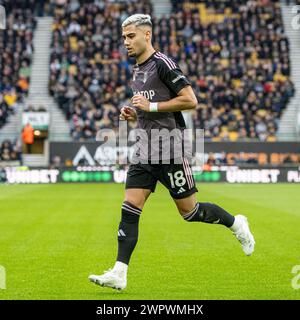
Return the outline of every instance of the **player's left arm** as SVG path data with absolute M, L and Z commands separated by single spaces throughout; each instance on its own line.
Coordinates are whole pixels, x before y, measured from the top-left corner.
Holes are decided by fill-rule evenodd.
M 133 106 L 147 112 L 153 111 L 160 112 L 173 112 L 186 110 L 195 109 L 197 105 L 197 99 L 191 86 L 191 84 L 186 77 L 182 72 L 178 65 L 173 62 L 172 63 L 173 68 L 170 68 L 170 64 L 165 63 L 163 60 L 158 60 L 158 73 L 161 81 L 177 96 L 167 101 L 155 102 L 150 102 L 144 97 L 140 95 L 136 95 L 132 97 L 132 102 Z

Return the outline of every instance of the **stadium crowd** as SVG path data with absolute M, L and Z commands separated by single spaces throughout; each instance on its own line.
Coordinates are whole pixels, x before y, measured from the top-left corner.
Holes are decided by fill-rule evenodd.
M 6 29 L 0 32 L 0 113 L 0 129 L 7 121 L 9 115 L 14 113 L 18 102 L 22 102 L 24 98 L 28 93 L 30 76 L 30 65 L 33 52 L 33 33 L 36 26 L 36 19 L 34 10 L 36 2 L 32 0 L 18 1 L 1 0 L 0 5 L 4 5 L 6 12 Z
M 174 9 L 173 18 L 160 21 L 168 28 L 168 24 L 173 26 L 174 42 L 177 51 L 173 56 L 192 81 L 199 102 L 197 110 L 194 115 L 194 122 L 196 127 L 205 127 L 205 139 L 216 141 L 258 139 L 262 141 L 274 141 L 280 117 L 290 98 L 294 93 L 294 88 L 290 78 L 289 43 L 284 33 L 279 1 L 275 0 L 247 1 L 225 1 L 205 1 L 206 7 L 199 5 L 186 5 L 179 1 L 173 1 Z M 175 50 L 166 42 L 162 50 L 171 55 Z M 206 19 L 207 23 L 199 24 L 199 11 L 202 21 Z M 180 45 L 176 46 L 175 39 Z M 214 8 L 213 12 L 209 10 Z
M 51 56 L 49 90 L 65 113 L 71 124 L 71 134 L 74 140 L 83 140 L 94 139 L 98 129 L 113 128 L 117 130 L 119 114 L 119 110 L 124 104 L 129 103 L 129 98 L 133 95 L 129 86 L 131 74 L 131 68 L 134 61 L 128 61 L 126 51 L 122 44 L 122 38 L 120 34 L 121 22 L 129 15 L 139 12 L 151 14 L 151 6 L 150 1 L 139 2 L 135 1 L 124 2 L 120 1 L 91 1 L 86 1 L 80 5 L 78 1 L 72 1 L 69 6 L 57 6 L 55 10 L 55 18 L 53 26 L 53 38 Z
M 7 121 L 10 115 L 14 113 L 19 103 L 24 102 L 24 99 L 28 93 L 30 77 L 30 66 L 34 50 L 33 45 L 33 34 L 36 27 L 37 21 L 36 17 L 44 15 L 44 10 L 51 2 L 51 0 L 41 0 L 37 1 L 33 0 L 0 0 L 0 4 L 5 8 L 6 18 L 6 23 L 5 30 L 1 30 L 0 35 L 0 129 Z M 8 162 L 9 161 L 22 161 L 22 148 L 20 140 L 4 140 L 0 145 L 0 161 Z
M 274 141 L 280 117 L 290 98 L 294 93 L 294 88 L 290 78 L 289 43 L 284 33 L 279 0 L 247 1 L 243 0 L 231 1 L 227 0 L 219 1 L 211 0 L 206 2 L 192 1 L 172 1 L 173 9 L 171 17 L 153 18 L 154 47 L 175 59 L 184 73 L 188 75 L 198 99 L 198 106 L 193 115 L 193 122 L 195 127 L 205 128 L 205 140 L 228 141 L 256 139 L 267 141 Z M 65 113 L 71 125 L 71 135 L 75 141 L 93 140 L 98 130 L 104 128 L 112 128 L 117 130 L 119 110 L 124 104 L 128 104 L 132 95 L 130 87 L 131 71 L 135 60 L 128 60 L 121 35 L 121 23 L 128 16 L 137 12 L 152 14 L 152 7 L 149 0 L 141 2 L 134 0 L 129 1 L 91 0 L 49 0 L 53 8 L 54 17 L 49 86 L 49 90 Z M 4 124 L 15 105 L 28 92 L 31 56 L 33 51 L 32 36 L 36 23 L 34 13 L 38 10 L 34 3 L 38 3 L 40 7 L 49 1 L 14 1 L 2 0 L 8 7 L 7 32 L 0 35 L 1 62 L 0 101 L 0 126 Z
M 170 17 L 153 18 L 154 47 L 175 59 L 183 71 L 189 76 L 198 99 L 198 106 L 193 115 L 195 127 L 205 127 L 205 139 L 216 141 L 258 139 L 264 141 L 272 141 L 276 139 L 275 135 L 281 114 L 294 92 L 293 84 L 290 79 L 289 43 L 284 34 L 279 2 L 274 0 L 248 1 L 206 1 L 206 7 L 199 8 L 199 4 L 189 5 L 173 0 L 173 12 Z M 118 112 L 121 106 L 127 103 L 132 94 L 129 85 L 133 61 L 129 61 L 123 47 L 120 32 L 120 23 L 129 15 L 136 12 L 151 13 L 151 6 L 149 2 L 140 3 L 133 1 L 126 5 L 122 2 L 101 1 L 94 3 L 85 3 L 81 6 L 61 6 L 56 8 L 51 58 L 51 75 L 49 88 L 70 121 L 73 139 L 78 140 L 93 139 L 100 128 L 118 128 Z M 202 10 L 206 10 L 205 14 L 220 19 L 213 22 L 200 23 L 203 14 Z

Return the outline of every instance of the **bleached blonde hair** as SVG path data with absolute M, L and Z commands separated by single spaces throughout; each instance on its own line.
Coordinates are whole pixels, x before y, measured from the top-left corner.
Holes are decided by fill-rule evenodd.
M 131 24 L 133 24 L 136 26 L 147 25 L 151 27 L 152 27 L 152 24 L 150 15 L 140 14 L 134 14 L 125 19 L 125 20 L 122 24 L 122 28 L 123 28 Z

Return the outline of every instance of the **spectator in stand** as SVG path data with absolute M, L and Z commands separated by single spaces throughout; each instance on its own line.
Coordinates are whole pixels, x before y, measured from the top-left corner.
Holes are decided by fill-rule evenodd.
M 9 107 L 7 103 L 4 99 L 3 95 L 0 92 L 0 129 L 6 122 L 9 112 Z
M 34 142 L 34 130 L 30 123 L 27 123 L 23 129 L 22 134 L 22 140 L 23 142 L 26 146 L 26 152 L 29 154 L 33 153 L 32 152 L 32 146 Z
M 11 161 L 21 161 L 21 147 L 19 141 L 16 140 L 13 144 L 10 140 L 6 140 L 2 142 L 0 146 L 0 161 L 6 161 L 4 162 Z

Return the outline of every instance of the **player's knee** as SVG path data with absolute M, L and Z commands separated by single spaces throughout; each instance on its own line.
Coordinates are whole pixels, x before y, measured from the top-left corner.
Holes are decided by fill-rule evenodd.
M 186 213 L 182 214 L 182 218 L 187 222 L 202 221 L 206 220 L 205 219 L 206 214 L 205 211 L 206 209 L 204 205 L 203 207 L 203 204 L 198 202 L 193 209 Z
M 191 212 L 195 207 L 197 203 L 197 198 L 196 200 L 195 194 L 194 194 L 182 199 L 174 199 L 179 213 L 182 217 Z
M 184 220 L 184 217 L 188 215 L 193 211 L 195 207 L 187 206 L 181 206 L 177 208 L 179 213 L 182 217 Z
M 142 210 L 138 208 L 133 204 L 127 201 L 124 201 L 122 205 L 122 219 L 121 217 L 122 222 L 129 223 L 137 223 L 139 220 Z
M 179 208 L 179 214 L 180 212 L 181 216 L 184 220 L 185 221 L 189 222 L 193 221 L 189 218 L 193 217 L 193 216 L 197 211 L 196 205 L 191 211 L 190 207 L 189 210 L 180 210 Z
M 145 202 L 147 200 L 143 198 L 145 197 L 136 197 L 128 195 L 126 195 L 123 203 L 126 202 L 130 203 L 131 204 L 140 210 L 142 210 Z
M 189 212 L 193 209 L 193 205 L 192 205 L 188 203 L 176 203 L 178 212 L 182 215 L 183 215 Z

